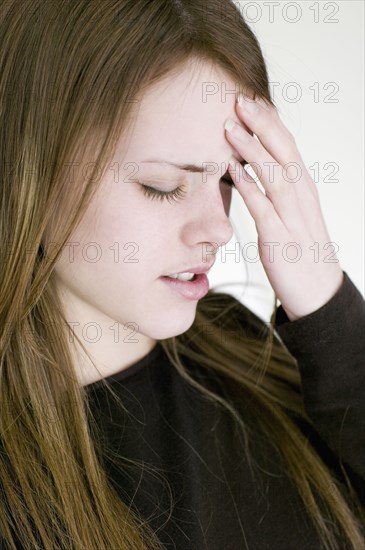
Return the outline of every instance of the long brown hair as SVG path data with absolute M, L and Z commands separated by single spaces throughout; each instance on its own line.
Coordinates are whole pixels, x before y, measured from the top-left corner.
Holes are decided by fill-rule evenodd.
M 100 549 L 152 549 L 163 548 L 153 530 L 120 499 L 103 471 L 103 451 L 84 388 L 78 382 L 69 350 L 62 307 L 55 288 L 53 269 L 63 247 L 85 211 L 110 162 L 118 140 L 127 127 L 133 104 L 153 84 L 168 77 L 193 58 L 218 65 L 247 92 L 271 102 L 266 67 L 258 42 L 233 2 L 226 0 L 24 0 L 7 0 L 0 10 L 0 117 L 1 237 L 0 257 L 2 273 L 1 294 L 0 432 L 3 451 L 0 455 L 0 529 L 4 541 L 15 550 L 14 534 L 25 548 Z M 230 400 L 214 394 L 189 375 L 183 359 L 196 359 L 202 365 L 234 382 L 238 399 L 248 398 L 263 431 L 279 450 L 327 550 L 340 548 L 345 540 L 356 550 L 363 547 L 360 519 L 364 514 L 348 480 L 346 485 L 335 478 L 298 429 L 288 413 L 307 419 L 303 406 L 297 364 L 273 334 L 276 305 L 264 338 L 234 339 L 236 303 L 227 294 L 210 291 L 198 304 L 196 319 L 187 333 L 160 342 L 172 363 L 184 379 L 233 415 L 247 440 L 244 423 Z M 88 158 L 96 164 L 86 182 L 80 160 Z M 52 220 L 52 251 L 44 238 Z M 219 332 L 201 330 L 217 322 L 223 323 Z M 69 177 L 69 167 L 74 160 L 74 178 Z M 314 495 L 321 496 L 322 507 Z

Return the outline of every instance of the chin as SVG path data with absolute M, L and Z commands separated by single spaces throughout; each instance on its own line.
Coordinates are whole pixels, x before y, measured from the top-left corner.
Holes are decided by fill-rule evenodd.
M 179 311 L 180 315 L 175 315 L 174 318 L 170 318 L 166 315 L 163 316 L 163 320 L 161 317 L 156 322 L 154 326 L 151 330 L 148 330 L 148 336 L 154 339 L 158 340 L 162 340 L 183 334 L 185 332 L 191 327 L 195 319 L 196 313 L 195 308 L 192 308 L 191 314 L 187 314 L 183 315 L 180 308 Z

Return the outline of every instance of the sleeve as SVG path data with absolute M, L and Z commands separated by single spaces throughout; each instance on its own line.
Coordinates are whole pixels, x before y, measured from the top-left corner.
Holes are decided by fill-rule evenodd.
M 281 305 L 278 308 L 274 328 L 283 344 L 297 361 L 301 376 L 303 399 L 306 411 L 316 431 L 335 455 L 353 471 L 358 482 L 364 491 L 365 483 L 365 300 L 344 271 L 344 279 L 341 287 L 331 299 L 319 309 L 297 320 L 290 321 Z

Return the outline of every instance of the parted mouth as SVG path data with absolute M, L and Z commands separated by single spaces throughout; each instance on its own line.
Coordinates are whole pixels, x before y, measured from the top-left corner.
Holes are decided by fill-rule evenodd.
M 209 271 L 214 263 L 213 261 L 213 264 L 207 265 L 202 265 L 194 267 L 185 268 L 185 269 L 181 271 L 171 272 L 172 273 L 165 275 L 168 276 L 175 275 L 185 273 L 200 274 L 209 272 Z

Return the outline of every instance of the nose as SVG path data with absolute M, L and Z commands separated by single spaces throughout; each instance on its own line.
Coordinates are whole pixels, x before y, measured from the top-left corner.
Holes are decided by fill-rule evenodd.
M 203 243 L 212 243 L 217 249 L 230 241 L 233 235 L 233 229 L 227 214 L 227 206 L 222 198 L 221 192 L 219 187 L 209 190 L 209 193 L 205 192 L 203 197 L 198 198 L 197 205 L 191 213 L 189 220 L 184 226 L 185 243 L 190 246 Z

